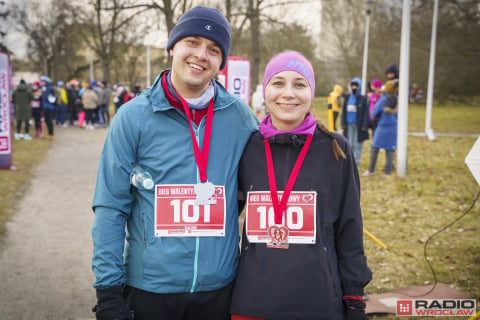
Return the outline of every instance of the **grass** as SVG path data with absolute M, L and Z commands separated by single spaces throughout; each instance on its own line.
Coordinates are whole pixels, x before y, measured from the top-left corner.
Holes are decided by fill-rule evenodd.
M 389 247 L 385 251 L 368 237 L 364 238 L 367 259 L 373 272 L 373 279 L 366 289 L 367 293 L 380 293 L 415 285 L 421 286 L 434 283 L 434 276 L 424 257 L 425 243 L 428 258 L 434 269 L 437 281 L 454 286 L 471 298 L 480 299 L 480 225 L 479 221 L 480 207 L 479 202 L 466 215 L 446 229 L 442 229 L 461 216 L 469 209 L 480 188 L 464 163 L 464 159 L 480 134 L 480 108 L 469 106 L 433 106 L 432 126 L 438 138 L 433 142 L 426 138 L 409 135 L 407 145 L 408 163 L 406 176 L 402 178 L 395 175 L 385 178 L 381 173 L 385 158 L 382 150 L 379 156 L 375 176 L 361 179 L 362 203 L 365 228 Z M 4 234 L 4 223 L 12 217 L 23 194 L 27 191 L 35 166 L 43 160 L 50 144 L 41 138 L 30 141 L 13 141 L 13 158 L 17 171 L 0 170 L 0 182 L 2 189 L 0 196 L 0 239 Z M 409 132 L 423 132 L 425 125 L 425 105 L 409 105 L 408 122 Z M 314 105 L 314 114 L 326 124 L 326 98 L 317 98 Z M 364 152 L 359 170 L 361 174 L 368 166 L 370 141 L 364 143 Z M 375 315 L 372 319 L 388 320 L 396 318 L 391 315 Z M 467 136 L 447 136 L 440 133 L 461 133 Z
M 366 289 L 366 293 L 378 293 L 387 292 L 410 286 L 422 286 L 434 283 L 435 277 L 424 257 L 424 250 L 434 270 L 437 281 L 451 285 L 479 303 L 480 297 L 480 225 L 479 221 L 480 207 L 478 202 L 464 217 L 463 215 L 471 206 L 480 189 L 478 185 L 464 161 L 466 156 L 480 134 L 480 108 L 469 106 L 434 106 L 432 116 L 432 127 L 437 135 L 436 141 L 429 141 L 426 137 L 408 136 L 407 148 L 408 160 L 406 177 L 401 178 L 396 175 L 385 177 L 381 174 L 385 160 L 384 151 L 380 152 L 374 176 L 361 179 L 361 201 L 364 217 L 364 228 L 389 247 L 385 250 L 366 236 L 364 240 L 367 259 L 373 272 L 373 279 Z M 410 132 L 425 132 L 425 105 L 409 105 L 408 127 Z M 317 99 L 314 109 L 315 114 L 326 124 L 326 101 Z M 364 172 L 368 167 L 370 141 L 366 141 L 359 171 Z M 395 319 L 394 315 L 374 315 L 372 319 Z M 450 136 L 442 134 L 461 133 L 467 136 Z
M 51 141 L 35 138 L 31 141 L 17 140 L 12 140 L 12 156 L 13 164 L 16 169 L 12 170 L 4 169 L 0 170 L 0 183 L 2 190 L 0 197 L 0 240 L 5 234 L 5 223 L 13 216 L 23 195 L 28 192 L 30 180 L 37 165 L 42 162 L 49 148 Z

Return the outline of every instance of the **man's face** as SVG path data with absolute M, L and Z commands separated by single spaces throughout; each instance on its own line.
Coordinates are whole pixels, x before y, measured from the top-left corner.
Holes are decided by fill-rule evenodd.
M 357 92 L 359 85 L 358 87 L 358 83 L 354 82 L 353 82 L 350 84 L 352 92 L 355 94 Z
M 185 98 L 194 98 L 200 96 L 206 89 L 211 79 L 219 72 L 222 61 L 222 53 L 220 47 L 214 42 L 208 39 L 200 37 L 192 36 L 179 40 L 169 52 L 173 58 L 172 63 L 172 83 L 181 96 Z

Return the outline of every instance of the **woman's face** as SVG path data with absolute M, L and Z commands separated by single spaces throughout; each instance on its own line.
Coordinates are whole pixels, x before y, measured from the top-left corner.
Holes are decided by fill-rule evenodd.
M 312 92 L 308 82 L 303 76 L 296 72 L 292 71 L 282 71 L 271 78 L 265 89 L 265 99 L 266 105 L 271 115 L 272 123 L 278 130 L 292 130 L 299 126 L 304 120 L 306 115 L 310 109 L 312 101 Z

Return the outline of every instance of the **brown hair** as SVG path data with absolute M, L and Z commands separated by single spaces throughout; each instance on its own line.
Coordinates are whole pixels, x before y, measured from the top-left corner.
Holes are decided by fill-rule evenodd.
M 340 157 L 346 160 L 346 156 L 344 152 L 340 147 L 337 141 L 333 135 L 332 132 L 327 129 L 321 122 L 317 120 L 317 127 L 324 133 L 332 140 L 332 148 L 333 154 L 336 160 L 338 161 Z

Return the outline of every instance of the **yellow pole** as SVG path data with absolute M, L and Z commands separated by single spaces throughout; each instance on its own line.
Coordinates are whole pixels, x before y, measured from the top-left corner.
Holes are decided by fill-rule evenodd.
M 468 319 L 471 320 L 476 320 L 480 319 L 480 312 L 477 312 L 476 315 L 475 315 Z
M 387 246 L 373 235 L 367 229 L 363 228 L 363 233 L 368 236 L 371 240 L 378 244 L 381 248 L 386 249 L 387 249 Z
M 334 131 L 334 123 L 333 116 L 332 101 L 330 96 L 329 95 L 327 99 L 328 107 L 328 127 L 329 131 Z

